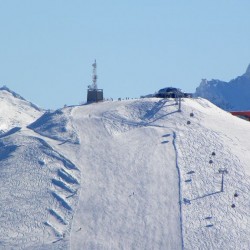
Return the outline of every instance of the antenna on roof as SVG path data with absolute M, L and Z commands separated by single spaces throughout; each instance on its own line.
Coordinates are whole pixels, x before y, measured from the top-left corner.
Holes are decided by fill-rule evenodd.
M 93 66 L 93 70 L 92 83 L 93 81 L 91 88 L 93 89 L 97 89 L 97 77 L 98 79 L 96 72 L 97 65 L 96 60 L 95 61 L 92 65 Z
M 87 103 L 103 101 L 103 89 L 98 89 L 97 84 L 97 75 L 96 70 L 97 66 L 96 59 L 92 65 L 93 69 L 92 74 L 92 84 L 88 86 Z

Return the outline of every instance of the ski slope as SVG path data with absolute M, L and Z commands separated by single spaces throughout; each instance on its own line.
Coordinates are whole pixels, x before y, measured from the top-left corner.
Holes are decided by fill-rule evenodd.
M 22 125 L 21 129 L 4 134 L 0 140 L 0 157 L 1 163 L 0 174 L 1 196 L 0 219 L 3 226 L 0 230 L 0 249 L 250 249 L 250 170 L 249 166 L 250 156 L 250 124 L 223 111 L 204 99 L 183 99 L 180 113 L 173 99 L 165 99 L 147 98 L 143 99 L 108 102 L 88 105 L 67 107 L 55 112 L 48 112 Z M 223 193 L 221 184 L 222 176 L 218 169 L 228 170 L 224 175 Z
M 80 196 L 78 210 L 74 218 L 71 239 L 71 249 L 78 249 L 181 249 L 182 243 L 181 236 L 178 189 L 178 176 L 175 161 L 175 151 L 173 145 L 173 137 L 171 129 L 148 124 L 147 118 L 154 114 L 143 109 L 144 104 L 140 102 L 134 102 L 126 104 L 120 104 L 114 111 L 112 103 L 105 105 L 95 112 L 91 112 L 92 106 L 73 109 L 72 116 L 75 120 L 76 128 L 81 135 L 80 140 L 85 146 L 81 148 L 79 154 L 82 159 L 77 165 L 82 164 L 82 188 Z M 150 109 L 158 108 L 158 103 L 148 103 Z M 81 118 L 87 115 L 86 119 Z

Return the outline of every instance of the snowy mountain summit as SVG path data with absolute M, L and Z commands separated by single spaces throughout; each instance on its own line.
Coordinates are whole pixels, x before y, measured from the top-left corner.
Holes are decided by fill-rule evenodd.
M 40 109 L 35 105 L 27 101 L 22 97 L 16 93 L 5 86 L 4 86 L 0 88 L 0 134 L 5 132 L 9 130 L 10 129 L 17 127 L 22 127 L 29 124 L 30 123 L 40 117 L 43 112 L 42 109 Z
M 243 75 L 236 78 L 228 82 L 218 80 L 214 80 L 208 81 L 205 79 L 203 79 L 200 85 L 196 90 L 195 95 L 209 100 L 216 105 L 221 108 L 225 110 L 232 111 L 243 111 L 250 110 L 250 63 L 246 71 Z
M 76 250 L 91 249 L 250 249 L 250 167 L 250 123 L 233 116 L 204 99 L 183 99 L 180 113 L 174 99 L 148 98 L 133 100 L 106 102 L 87 105 L 68 107 L 52 112 L 40 112 L 7 90 L 0 90 L 0 99 L 4 104 L 0 114 L 0 119 L 4 120 L 3 115 L 9 114 L 5 127 L 5 132 L 0 135 L 0 184 L 1 188 L 0 203 L 0 249 L 37 249 L 41 250 L 68 249 Z

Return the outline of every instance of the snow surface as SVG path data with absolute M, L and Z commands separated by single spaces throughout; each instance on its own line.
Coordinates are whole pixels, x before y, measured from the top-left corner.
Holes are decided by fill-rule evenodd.
M 144 98 L 144 99 L 109 102 L 65 108 L 59 111 L 42 114 L 36 122 L 22 114 L 18 116 L 21 129 L 16 130 L 11 117 L 5 132 L 0 139 L 0 179 L 1 191 L 0 222 L 0 249 L 250 249 L 250 166 L 250 124 L 220 109 L 205 99 L 183 99 L 180 113 L 173 99 Z M 6 97 L 5 113 L 11 113 L 16 105 L 20 110 L 24 104 L 17 97 L 15 106 Z M 220 168 L 228 170 L 224 175 L 224 191 L 221 192 L 222 174 L 218 172 Z
M 6 132 L 11 129 L 17 127 L 23 127 L 29 124 L 35 120 L 42 115 L 43 111 L 14 92 L 10 90 L 6 87 L 1 87 L 0 90 L 0 108 L 1 106 L 0 113 L 0 134 Z

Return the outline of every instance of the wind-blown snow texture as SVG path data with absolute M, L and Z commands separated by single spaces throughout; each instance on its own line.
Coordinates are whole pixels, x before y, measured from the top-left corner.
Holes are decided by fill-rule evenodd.
M 10 90 L 6 87 L 1 87 L 0 90 L 0 134 L 4 133 L 13 128 L 18 127 L 22 127 L 27 125 L 39 117 L 40 117 L 43 112 L 43 111 L 14 92 Z
M 250 169 L 248 164 L 250 160 L 250 124 L 223 111 L 204 99 L 184 99 L 182 103 L 182 111 L 178 112 L 174 100 L 149 98 L 145 99 L 109 102 L 65 108 L 53 113 L 47 113 L 36 121 L 29 119 L 30 126 L 24 122 L 17 126 L 10 126 L 0 138 L 0 179 L 1 191 L 0 222 L 0 249 L 250 249 Z M 221 192 L 221 177 L 220 168 L 227 169 L 224 179 L 224 192 Z M 12 106 L 6 98 L 6 107 L 12 110 Z M 24 104 L 15 100 L 19 108 Z M 20 115 L 20 120 L 24 119 L 24 115 Z
M 216 105 L 221 108 L 225 110 L 232 111 L 250 110 L 250 65 L 249 65 L 245 74 L 234 79 L 229 82 L 226 82 L 218 80 L 213 80 L 215 79 L 209 81 L 203 80 L 200 85 L 196 90 L 195 95 L 209 100 Z

